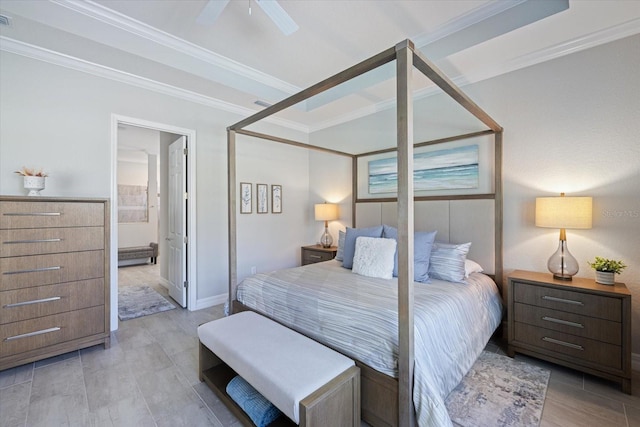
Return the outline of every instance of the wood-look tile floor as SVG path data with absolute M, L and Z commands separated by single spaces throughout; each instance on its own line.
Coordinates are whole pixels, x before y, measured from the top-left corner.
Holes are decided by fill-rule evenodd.
M 193 312 L 177 309 L 119 323 L 119 329 L 112 334 L 112 344 L 110 350 L 97 346 L 0 372 L 0 427 L 32 426 L 240 426 L 237 420 L 204 384 L 199 382 L 197 372 L 198 359 L 196 329 L 198 325 L 223 316 L 223 306 L 216 307 Z M 549 368 L 552 372 L 545 402 L 541 426 L 620 427 L 640 426 L 640 373 L 634 373 L 634 396 L 623 394 L 616 384 L 555 365 L 518 355 L 517 359 Z M 144 265 L 119 268 L 119 286 L 149 284 L 163 294 L 168 295 L 159 278 L 159 265 Z M 491 341 L 488 350 L 504 353 L 502 343 Z

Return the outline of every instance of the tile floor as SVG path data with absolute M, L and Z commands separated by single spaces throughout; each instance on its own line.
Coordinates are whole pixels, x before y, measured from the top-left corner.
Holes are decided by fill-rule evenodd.
M 119 329 L 112 334 L 112 346 L 107 351 L 98 346 L 0 372 L 0 427 L 31 426 L 239 426 L 238 422 L 205 385 L 199 382 L 197 374 L 197 325 L 224 315 L 222 305 L 195 312 L 178 309 L 119 323 Z M 624 395 L 617 385 L 571 370 L 522 356 L 516 356 L 521 360 L 549 368 L 552 372 L 546 397 L 541 426 L 620 427 L 640 426 L 640 373 L 634 373 L 634 396 Z M 160 283 L 157 264 L 119 268 L 119 286 L 147 283 L 166 296 L 166 290 Z M 491 341 L 488 350 L 504 353 L 502 343 Z

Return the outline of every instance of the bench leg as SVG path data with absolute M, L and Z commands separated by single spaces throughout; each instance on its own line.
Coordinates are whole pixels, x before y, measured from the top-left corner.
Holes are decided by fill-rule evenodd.
M 353 366 L 305 398 L 300 403 L 300 427 L 314 427 L 325 426 L 346 427 L 350 426 L 355 427 L 360 427 L 360 368 Z

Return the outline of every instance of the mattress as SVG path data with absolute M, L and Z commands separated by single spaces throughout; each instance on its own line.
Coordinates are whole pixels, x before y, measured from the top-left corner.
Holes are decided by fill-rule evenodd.
M 264 314 L 389 376 L 398 377 L 398 342 L 397 279 L 383 279 L 360 276 L 342 267 L 340 262 L 333 260 L 320 263 L 255 275 L 246 279 L 238 286 L 237 300 L 248 307 Z M 418 426 L 449 426 L 451 422 L 443 400 L 459 382 L 476 360 L 500 322 L 502 315 L 502 306 L 497 286 L 489 277 L 480 273 L 474 273 L 462 284 L 431 279 L 431 283 L 414 283 L 414 403 Z

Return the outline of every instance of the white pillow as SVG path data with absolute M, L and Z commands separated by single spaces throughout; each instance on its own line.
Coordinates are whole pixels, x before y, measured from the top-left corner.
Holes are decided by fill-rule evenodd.
M 466 258 L 465 263 L 465 277 L 468 278 L 470 274 L 475 273 L 480 273 L 484 271 L 482 267 L 479 264 L 472 260 Z
M 356 239 L 355 251 L 353 261 L 352 272 L 363 276 L 388 279 L 393 277 L 394 260 L 396 248 L 396 240 L 392 239 L 365 237 L 361 236 Z

